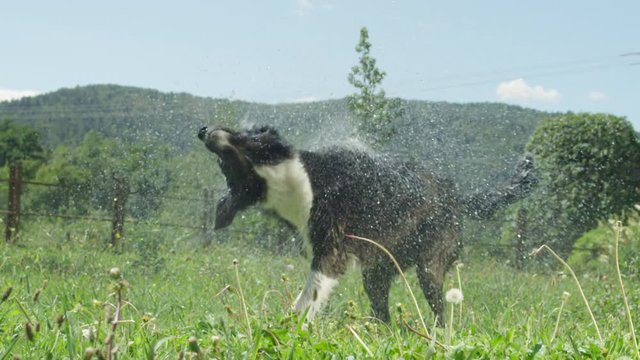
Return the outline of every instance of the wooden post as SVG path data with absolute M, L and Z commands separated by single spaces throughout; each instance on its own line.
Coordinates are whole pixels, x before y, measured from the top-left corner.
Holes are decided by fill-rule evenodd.
M 208 218 L 209 220 L 208 207 L 208 200 L 210 192 L 208 188 L 203 188 L 203 202 L 204 200 L 203 209 L 202 229 L 205 236 L 208 231 L 209 223 Z
M 19 227 L 20 213 L 21 179 L 21 168 L 19 164 L 10 164 L 10 170 L 8 188 L 8 211 L 6 219 L 6 225 L 5 236 L 7 243 L 13 243 L 15 242 Z
M 213 236 L 213 229 L 214 219 L 213 215 L 214 211 L 213 198 L 213 192 L 207 188 L 203 188 L 203 202 L 204 200 L 203 209 L 203 220 L 202 224 L 203 236 L 203 242 L 205 246 L 209 246 L 211 244 Z
M 114 248 L 121 244 L 121 241 L 124 237 L 124 227 L 126 203 L 129 193 L 129 188 L 127 179 L 123 177 L 114 176 L 113 177 L 114 181 L 113 212 L 112 230 L 111 239 L 111 244 Z
M 521 207 L 517 210 L 516 217 L 516 247 L 516 257 L 515 262 L 516 268 L 521 269 L 524 267 L 524 261 L 527 257 L 526 245 L 527 239 L 528 217 L 528 211 Z

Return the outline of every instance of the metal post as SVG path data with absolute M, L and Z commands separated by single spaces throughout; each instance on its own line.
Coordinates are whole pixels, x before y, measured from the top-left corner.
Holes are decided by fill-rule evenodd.
M 12 164 L 10 167 L 8 190 L 8 211 L 6 221 L 6 225 L 5 238 L 8 243 L 14 243 L 19 229 L 20 211 L 21 181 L 21 168 L 19 164 Z
M 124 227 L 126 203 L 129 193 L 129 186 L 126 178 L 122 177 L 114 176 L 113 214 L 111 244 L 114 248 L 120 244 L 124 237 Z
M 213 192 L 207 188 L 203 188 L 203 202 L 204 200 L 203 209 L 203 221 L 202 225 L 203 235 L 203 242 L 205 246 L 209 246 L 211 244 L 213 236 L 213 226 L 214 222 L 213 213 Z
M 516 258 L 515 260 L 516 268 L 521 269 L 524 267 L 524 261 L 527 256 L 526 245 L 527 239 L 528 217 L 528 211 L 521 207 L 517 210 L 516 219 Z

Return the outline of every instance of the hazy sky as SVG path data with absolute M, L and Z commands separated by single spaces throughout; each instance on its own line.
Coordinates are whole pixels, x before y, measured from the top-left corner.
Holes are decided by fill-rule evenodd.
M 376 1 L 300 0 L 278 1 L 119 1 L 55 1 L 1 0 L 0 5 L 0 100 L 81 85 L 108 83 L 134 86 L 213 97 L 221 97 L 273 103 L 340 98 L 354 91 L 347 81 L 347 74 L 358 59 L 354 49 L 362 26 L 368 27 L 374 56 L 387 75 L 382 85 L 389 95 L 408 99 L 439 100 L 455 102 L 506 102 L 544 110 L 596 111 L 625 116 L 640 130 L 640 0 L 610 1 L 489 1 Z

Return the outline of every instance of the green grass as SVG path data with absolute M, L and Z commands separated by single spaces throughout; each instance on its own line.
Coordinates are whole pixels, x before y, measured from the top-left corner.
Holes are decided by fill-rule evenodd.
M 95 359 L 107 357 L 107 339 L 112 331 L 110 320 L 118 303 L 116 294 L 122 289 L 121 316 L 112 339 L 117 359 L 236 358 L 368 358 L 405 358 L 502 359 L 542 358 L 547 359 L 621 357 L 633 357 L 635 353 L 614 268 L 594 275 L 582 273 L 578 275 L 604 338 L 604 344 L 600 344 L 590 317 L 572 279 L 559 272 L 519 272 L 490 258 L 484 258 L 471 248 L 466 250 L 461 275 L 464 297 L 462 309 L 455 307 L 452 339 L 446 340 L 447 331 L 433 327 L 433 316 L 422 295 L 413 270 L 406 275 L 416 295 L 429 330 L 443 346 L 437 345 L 412 332 L 402 320 L 415 329 L 421 329 L 408 293 L 399 279 L 393 286 L 391 297 L 393 324 L 381 324 L 368 316 L 369 307 L 357 269 L 353 269 L 343 278 L 322 314 L 305 330 L 300 320 L 288 311 L 292 300 L 304 283 L 309 264 L 305 258 L 278 255 L 246 245 L 227 243 L 203 249 L 194 240 L 181 240 L 176 234 L 176 241 L 147 247 L 131 244 L 119 253 L 97 246 L 101 239 L 88 236 L 67 239 L 60 227 L 47 228 L 44 224 L 23 233 L 19 245 L 0 245 L 0 294 L 11 288 L 11 293 L 0 305 L 0 359 L 79 359 L 93 348 Z M 635 324 L 639 322 L 640 280 L 633 275 L 624 279 Z M 571 294 L 560 315 L 558 334 L 551 340 L 565 290 Z M 458 287 L 456 273 L 452 270 L 445 287 Z M 240 296 L 241 286 L 251 330 L 247 328 Z M 116 267 L 121 270 L 121 278 L 112 277 L 109 270 Z M 239 285 L 236 279 L 234 259 L 238 260 Z

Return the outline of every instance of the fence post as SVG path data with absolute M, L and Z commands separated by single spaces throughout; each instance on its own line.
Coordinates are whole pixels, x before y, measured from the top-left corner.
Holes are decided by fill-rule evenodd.
M 113 175 L 114 183 L 113 210 L 112 232 L 110 245 L 114 248 L 119 245 L 124 236 L 125 208 L 129 193 L 129 188 L 127 179 L 124 177 L 120 177 Z
M 9 169 L 8 198 L 8 211 L 6 219 L 6 224 L 5 237 L 7 243 L 14 243 L 18 232 L 20 216 L 20 212 L 21 180 L 21 168 L 19 164 L 12 164 Z
M 211 244 L 213 236 L 213 192 L 207 188 L 203 188 L 203 199 L 204 203 L 203 210 L 203 220 L 202 224 L 203 236 L 203 242 L 205 246 L 209 246 Z
M 516 217 L 516 258 L 515 260 L 516 268 L 522 269 L 524 265 L 524 261 L 528 255 L 526 249 L 527 236 L 528 220 L 528 211 L 521 207 L 517 210 Z

